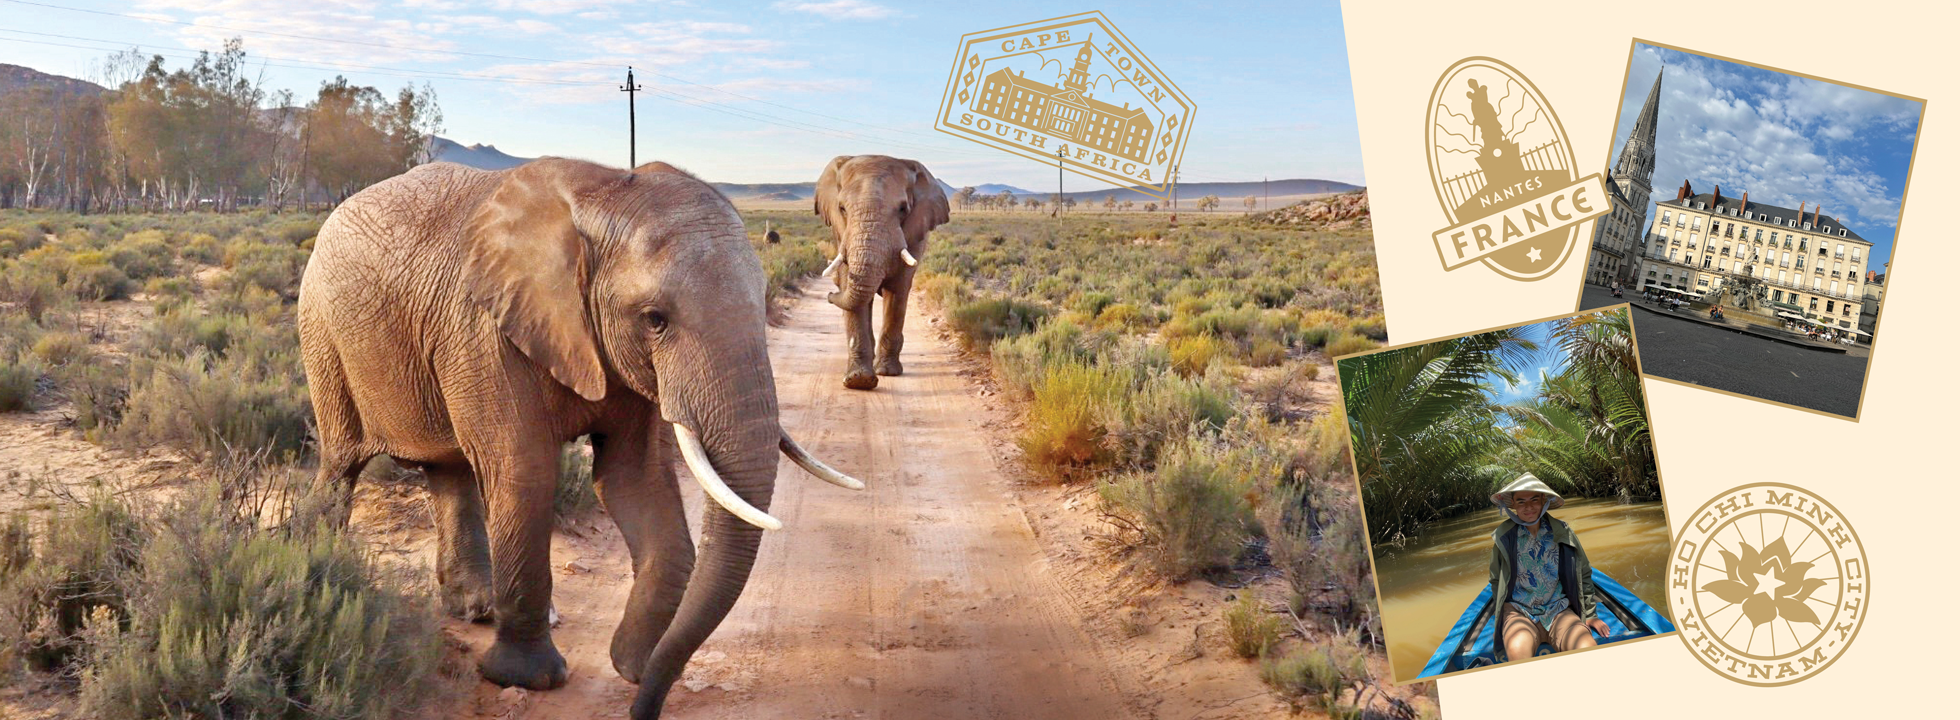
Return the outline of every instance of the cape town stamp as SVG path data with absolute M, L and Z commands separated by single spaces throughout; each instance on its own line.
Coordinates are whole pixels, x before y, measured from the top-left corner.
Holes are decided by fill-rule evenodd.
M 1166 193 L 1188 139 L 1194 107 L 1189 99 L 1100 12 L 1090 12 L 963 35 L 935 123 L 937 130 L 1046 163 L 1059 162 L 1077 174 L 1161 196 Z
M 1503 275 L 1526 282 L 1542 279 L 1558 270 L 1579 244 L 1580 224 L 1611 211 L 1600 174 L 1579 178 L 1565 131 L 1541 93 L 1517 70 L 1492 58 L 1474 57 L 1461 60 L 1443 73 L 1430 98 L 1426 126 L 1431 175 L 1440 204 L 1452 225 L 1435 233 L 1433 239 L 1445 272 L 1479 262 Z
M 1781 483 L 1759 482 L 1734 488 L 1715 497 L 1690 516 L 1675 545 L 1669 571 L 1668 602 L 1683 641 L 1698 660 L 1722 676 L 1747 685 L 1774 686 L 1796 683 L 1820 673 L 1848 649 L 1868 613 L 1870 569 L 1857 533 L 1832 505 L 1806 490 Z

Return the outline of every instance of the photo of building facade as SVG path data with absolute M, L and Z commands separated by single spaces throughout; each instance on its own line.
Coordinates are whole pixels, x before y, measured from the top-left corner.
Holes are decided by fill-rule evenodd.
M 1704 301 L 1752 310 L 1762 315 L 1798 320 L 1840 331 L 1858 329 L 1866 298 L 1864 287 L 1872 243 L 1808 202 L 1795 209 L 1750 202 L 1745 191 L 1740 198 L 1724 196 L 1719 185 L 1713 193 L 1695 194 L 1691 182 L 1684 182 L 1674 200 L 1655 203 L 1655 219 L 1640 257 L 1639 288 L 1675 289 Z
M 1088 89 L 1093 39 L 1081 46 L 1067 77 L 1060 88 L 1027 78 L 1024 74 L 1005 67 L 988 75 L 972 108 L 977 114 L 1074 142 L 1114 156 L 1145 163 L 1153 142 L 1154 125 L 1142 107 L 1119 106 L 1093 98 Z

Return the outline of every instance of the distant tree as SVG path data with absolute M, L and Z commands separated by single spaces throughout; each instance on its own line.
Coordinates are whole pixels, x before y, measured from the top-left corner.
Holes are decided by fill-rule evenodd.
M 1155 212 L 1158 208 L 1157 203 L 1152 202 L 1150 203 L 1146 203 L 1144 207 L 1146 212 Z
M 1133 208 L 1135 204 L 1134 200 L 1126 199 L 1120 203 L 1120 208 L 1124 211 L 1129 211 Z
M 1071 196 L 1064 199 L 1063 205 L 1067 210 L 1072 211 L 1076 206 L 1078 204 L 1077 199 Z
M 1255 196 L 1246 196 L 1243 201 L 1246 208 L 1247 212 L 1251 212 L 1257 209 L 1259 199 Z
M 1031 197 L 1025 201 L 1026 207 L 1031 211 L 1037 211 L 1045 204 L 1041 200 Z
M 1106 212 L 1114 210 L 1117 205 L 1117 202 L 1113 193 L 1106 195 L 1103 205 Z
M 1214 194 L 1205 196 L 1199 200 L 1198 205 L 1199 209 L 1208 212 L 1219 206 L 1220 202 L 1219 196 Z
M 1011 208 L 1015 205 L 1014 196 L 1009 190 L 1001 189 L 995 196 L 998 208 Z
M 959 203 L 962 208 L 970 207 L 973 203 L 978 189 L 972 186 L 967 186 L 959 190 L 956 196 Z

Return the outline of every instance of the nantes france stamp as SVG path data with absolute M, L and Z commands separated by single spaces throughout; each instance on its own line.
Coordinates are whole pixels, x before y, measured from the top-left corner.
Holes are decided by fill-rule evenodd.
M 1735 682 L 1760 686 L 1787 685 L 1815 676 L 1847 650 L 1868 613 L 1869 567 L 1859 537 L 1835 507 L 1806 490 L 1781 483 L 1759 482 L 1734 488 L 1719 495 L 1691 515 L 1674 548 L 1667 588 L 1668 602 L 1683 641 L 1701 663 Z
M 1476 57 L 1461 60 L 1443 73 L 1430 98 L 1426 126 L 1431 175 L 1440 204 L 1452 224 L 1432 237 L 1446 272 L 1479 262 L 1503 275 L 1521 281 L 1538 281 L 1556 272 L 1579 245 L 1580 224 L 1610 211 L 1610 201 L 1599 174 L 1578 178 L 1569 141 L 1555 113 L 1539 91 L 1517 70 L 1492 58 Z
M 1162 197 L 1167 191 L 1188 139 L 1194 107 L 1188 98 L 1100 12 L 1090 12 L 963 35 L 935 123 L 937 130 L 1046 163 L 1058 162 L 1077 174 Z

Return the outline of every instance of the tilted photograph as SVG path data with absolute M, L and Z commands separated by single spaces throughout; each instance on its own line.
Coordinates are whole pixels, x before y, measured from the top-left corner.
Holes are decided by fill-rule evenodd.
M 1629 307 L 1621 306 L 1340 358 L 1337 365 L 1394 681 L 1406 683 L 1673 633 L 1664 600 L 1669 536 Z
M 1854 420 L 1858 417 L 1870 358 L 1877 345 L 1883 300 L 1924 105 L 1922 100 L 1642 41 L 1633 42 L 1607 183 L 1615 209 L 1597 227 L 1577 307 L 1584 309 L 1630 302 L 1640 317 L 1643 368 L 1654 378 Z
M 1024 2 L 955 7 L 860 0 L 690 4 L 593 2 L 243 3 L 202 0 L 89 4 L 0 2 L 0 716 L 34 718 L 856 718 L 1440 717 L 1434 685 L 1392 683 L 1331 359 L 1388 342 L 1338 4 L 1291 4 L 1249 17 L 1145 3 L 1092 12 Z

